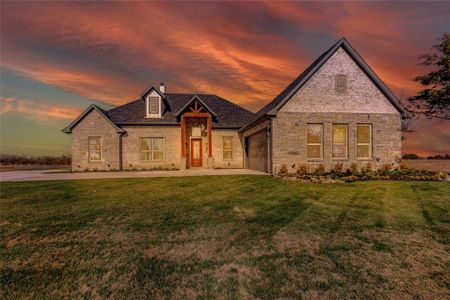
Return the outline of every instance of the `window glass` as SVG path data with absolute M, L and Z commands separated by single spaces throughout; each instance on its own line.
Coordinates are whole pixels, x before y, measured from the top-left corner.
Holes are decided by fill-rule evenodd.
M 357 127 L 357 142 L 360 143 L 370 143 L 370 125 L 358 124 Z
M 157 97 L 150 97 L 149 96 L 148 101 L 149 109 L 148 107 L 149 114 L 158 114 L 159 112 L 159 102 Z
M 198 137 L 201 136 L 201 127 L 192 127 L 192 131 L 191 135 L 194 137 Z
M 102 144 L 101 137 L 97 136 L 92 136 L 94 137 L 88 137 L 89 157 L 89 161 L 101 161 L 102 159 Z
M 233 137 L 225 136 L 223 138 L 223 159 L 226 160 L 231 160 L 233 157 Z
M 140 140 L 141 160 L 145 161 L 146 160 L 163 160 L 164 158 L 164 138 L 141 138 Z
M 358 124 L 357 127 L 357 158 L 371 158 L 372 154 L 372 128 L 371 124 Z
M 348 129 L 348 125 L 344 124 L 333 124 L 333 137 L 332 154 L 333 158 L 347 158 L 347 143 Z
M 321 159 L 323 154 L 322 148 L 323 146 L 323 124 L 307 124 L 307 158 L 310 159 Z

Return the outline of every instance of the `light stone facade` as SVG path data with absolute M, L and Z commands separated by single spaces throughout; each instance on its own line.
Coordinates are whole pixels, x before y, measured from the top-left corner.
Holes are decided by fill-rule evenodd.
M 331 169 L 338 163 L 342 163 L 345 168 L 349 168 L 352 163 L 357 163 L 359 167 L 366 166 L 369 161 L 373 167 L 376 168 L 388 163 L 394 163 L 396 159 L 401 157 L 401 120 L 399 116 L 395 114 L 329 113 L 309 113 L 281 112 L 272 121 L 272 148 L 273 172 L 276 173 L 284 163 L 291 172 L 295 172 L 299 165 L 305 163 L 313 170 L 321 163 L 327 171 Z M 307 123 L 318 123 L 323 124 L 324 129 L 323 136 L 323 159 L 314 159 L 308 160 L 306 151 L 307 143 Z M 332 159 L 332 124 L 348 124 L 348 159 Z M 357 124 L 372 124 L 372 159 L 357 159 L 356 154 L 356 128 Z
M 376 168 L 388 163 L 392 163 L 401 157 L 401 115 L 396 109 L 345 51 L 341 47 L 322 66 L 292 97 L 279 111 L 272 121 L 272 171 L 276 172 L 284 164 L 291 169 L 295 169 L 299 164 L 306 163 L 313 169 L 322 163 L 327 171 L 338 163 L 342 163 L 346 169 L 354 162 L 362 166 L 370 162 Z M 323 160 L 308 160 L 306 153 L 306 132 L 308 123 L 318 123 L 324 125 L 323 142 Z M 332 123 L 348 124 L 348 159 L 338 160 L 332 158 Z M 372 159 L 358 160 L 356 156 L 356 127 L 358 123 L 372 124 Z M 335 88 L 335 79 L 337 74 L 344 74 L 348 77 L 347 90 L 344 95 L 337 95 Z
M 154 170 L 161 169 L 170 170 L 183 168 L 181 154 L 181 130 L 179 125 L 171 126 L 123 126 L 125 133 L 119 134 L 113 126 L 96 110 L 92 110 L 72 129 L 72 171 L 84 171 L 121 170 Z M 203 161 L 202 168 L 242 168 L 244 163 L 244 154 L 242 141 L 236 129 L 212 129 L 212 140 L 213 146 L 212 151 L 213 159 L 208 159 L 208 137 L 202 137 L 202 153 Z M 164 160 L 152 161 L 143 161 L 141 157 L 140 144 L 140 138 L 152 138 L 150 137 L 164 138 Z M 89 162 L 88 141 L 89 136 L 98 136 L 102 138 L 102 162 Z M 233 136 L 233 149 L 232 160 L 223 160 L 223 136 Z
M 219 129 L 212 129 L 212 140 L 213 146 L 212 150 L 213 160 L 213 168 L 242 168 L 244 163 L 244 154 L 242 141 L 239 136 L 237 130 Z M 223 137 L 227 136 L 233 137 L 232 144 L 233 142 L 233 148 L 232 159 L 228 160 L 223 160 Z M 203 156 L 207 156 L 206 151 Z
M 85 118 L 74 127 L 72 131 L 71 155 L 72 159 L 72 171 L 118 170 L 120 169 L 120 137 L 113 125 L 106 120 L 98 111 L 92 110 Z M 89 162 L 88 141 L 89 136 L 102 136 L 102 160 L 99 162 Z
M 363 71 L 343 49 L 339 48 L 324 64 L 280 110 L 282 112 L 305 112 L 314 113 L 318 112 L 361 113 L 385 113 L 394 114 L 400 117 L 399 113 L 396 109 L 371 80 Z M 339 74 L 343 74 L 347 76 L 347 91 L 345 95 L 337 95 L 335 88 L 335 76 Z
M 181 143 L 180 144 L 181 135 L 179 126 L 125 126 L 121 127 L 126 131 L 122 138 L 122 152 L 123 170 L 140 170 L 163 169 L 180 169 Z M 140 138 L 152 138 L 150 137 L 160 138 L 164 138 L 164 151 L 163 160 L 153 161 L 144 161 L 141 159 L 140 142 Z

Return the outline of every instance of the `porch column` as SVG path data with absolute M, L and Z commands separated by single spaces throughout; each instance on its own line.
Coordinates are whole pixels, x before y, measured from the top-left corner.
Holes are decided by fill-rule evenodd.
M 210 114 L 207 119 L 207 126 L 208 144 L 208 157 L 211 158 L 212 158 L 212 137 L 211 133 L 212 131 L 211 129 L 212 119 Z
M 182 116 L 181 119 L 181 154 L 182 158 L 185 158 L 186 156 L 186 147 L 185 143 L 186 137 L 185 139 L 186 131 L 186 120 L 185 116 Z

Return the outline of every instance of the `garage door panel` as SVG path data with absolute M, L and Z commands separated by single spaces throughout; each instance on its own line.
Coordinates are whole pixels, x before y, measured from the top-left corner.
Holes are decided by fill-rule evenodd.
M 265 129 L 252 135 L 247 138 L 248 164 L 249 169 L 257 170 L 267 172 L 268 170 L 268 159 L 267 161 L 268 150 L 266 130 Z

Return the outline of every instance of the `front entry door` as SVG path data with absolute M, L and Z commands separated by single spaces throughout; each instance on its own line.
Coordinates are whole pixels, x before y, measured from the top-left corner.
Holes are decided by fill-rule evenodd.
M 191 167 L 202 167 L 202 139 L 191 139 Z

